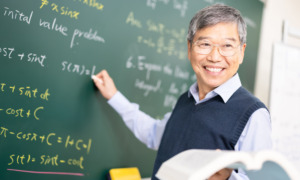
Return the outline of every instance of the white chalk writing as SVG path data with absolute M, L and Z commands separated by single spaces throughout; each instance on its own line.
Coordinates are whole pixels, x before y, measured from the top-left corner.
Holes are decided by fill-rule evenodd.
M 148 96 L 150 92 L 158 92 L 160 90 L 161 84 L 161 80 L 157 80 L 156 84 L 152 85 L 154 84 L 148 84 L 144 81 L 142 80 L 136 79 L 135 83 L 135 87 L 141 90 L 144 90 L 144 96 Z
M 13 20 L 17 20 L 21 22 L 27 22 L 25 23 L 30 24 L 31 22 L 32 17 L 33 15 L 33 11 L 31 11 L 30 15 L 26 15 L 22 12 L 21 12 L 18 10 L 10 10 L 8 7 L 4 7 L 5 11 L 4 9 L 4 14 L 2 15 L 10 17 Z
M 0 47 L 0 56 L 2 53 L 2 56 L 7 57 L 9 59 L 19 59 L 20 61 L 25 60 L 26 62 L 37 63 L 42 67 L 45 67 L 44 62 L 46 59 L 46 55 L 39 55 L 36 53 L 31 53 L 33 52 L 27 53 L 21 52 L 17 52 L 15 48 L 11 47 Z
M 174 9 L 179 11 L 182 18 L 183 17 L 184 17 L 186 12 L 188 8 L 188 2 L 187 0 L 183 0 L 182 3 L 178 2 L 178 0 L 173 0 L 173 7 Z M 157 5 L 157 3 L 161 2 L 162 3 L 166 5 L 168 5 L 170 1 L 171 0 L 147 0 L 146 4 L 147 6 L 153 8 L 151 9 L 155 9 Z
M 87 32 L 79 30 L 80 29 L 75 29 L 73 34 L 70 46 L 71 49 L 72 47 L 73 49 L 74 45 L 79 45 L 79 43 L 77 42 L 75 42 L 76 37 L 79 38 L 83 38 L 87 40 L 91 40 L 99 42 L 105 43 L 105 40 L 97 34 L 99 32 L 92 30 L 94 29 L 91 29 Z
M 65 61 L 63 61 L 62 64 L 62 71 L 66 71 L 71 73 L 75 73 L 81 75 L 89 75 L 91 76 L 95 74 L 95 72 L 96 66 L 92 66 L 92 68 L 91 69 L 86 67 L 85 65 L 81 65 L 72 63 Z

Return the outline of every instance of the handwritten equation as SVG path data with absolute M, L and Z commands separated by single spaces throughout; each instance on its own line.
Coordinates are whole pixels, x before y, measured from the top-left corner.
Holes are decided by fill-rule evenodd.
M 30 98 L 38 98 L 42 100 L 48 101 L 51 94 L 50 95 L 49 89 L 43 90 L 42 91 L 37 88 L 33 88 L 29 86 L 17 86 L 13 84 L 9 84 L 2 82 L 0 82 L 0 93 L 7 93 L 16 94 L 20 96 L 24 96 Z
M 80 13 L 78 10 L 72 10 L 67 6 L 59 4 L 53 3 L 52 3 L 48 0 L 41 0 L 41 2 L 40 9 L 41 9 L 47 6 L 51 9 L 51 11 L 63 16 L 67 16 L 71 18 L 72 19 L 73 17 L 76 21 L 79 17 Z M 89 7 L 94 8 L 101 11 L 103 10 L 104 6 L 102 3 L 97 2 L 97 0 L 78 0 L 76 1 L 83 4 L 81 5 L 85 5 Z
M 63 61 L 61 65 L 62 65 L 62 71 L 65 71 L 71 73 L 75 73 L 81 75 L 86 75 L 91 76 L 95 74 L 96 67 L 95 65 L 91 67 L 88 67 L 84 65 L 75 64 L 67 61 Z
M 31 99 L 38 99 L 42 101 L 49 101 L 50 94 L 49 89 L 43 90 L 41 91 L 37 88 L 33 88 L 29 86 L 18 86 L 13 84 L 9 84 L 2 82 L 0 82 L 0 94 L 7 95 L 15 95 L 25 97 Z M 19 107 L 5 107 L 1 106 L 0 109 L 0 114 L 3 113 L 10 116 L 17 118 L 30 118 L 32 117 L 37 120 L 41 120 L 38 114 L 40 111 L 44 110 L 44 106 L 40 106 L 32 109 L 20 107 L 20 105 L 15 105 Z
M 46 55 L 42 54 L 39 54 L 31 52 L 23 53 L 25 52 L 17 52 L 17 50 L 13 47 L 0 47 L 0 56 L 3 55 L 1 56 L 5 57 L 9 59 L 18 59 L 18 60 L 27 62 L 32 63 L 38 63 L 41 67 L 45 67 L 45 65 L 44 63 L 46 59 Z
M 185 35 L 186 37 L 186 31 L 184 28 L 176 29 L 172 28 L 168 28 L 165 24 L 156 22 L 150 19 L 145 23 L 142 22 L 142 21 L 135 17 L 134 12 L 131 11 L 127 17 L 125 23 L 133 27 L 141 30 L 141 32 L 144 31 L 150 32 L 155 34 L 155 36 L 151 35 L 152 36 L 138 35 L 137 36 L 137 41 L 139 44 L 143 44 L 147 46 L 148 47 L 155 49 L 158 54 L 165 53 L 169 56 L 174 56 L 181 60 L 185 60 L 187 58 L 187 54 L 185 49 L 186 47 L 186 40 Z
M 6 108 L 0 107 L 0 115 L 1 113 L 2 112 L 3 112 L 8 115 L 10 115 L 16 118 L 27 118 L 25 117 L 29 118 L 33 116 L 35 120 L 40 120 L 40 117 L 37 115 L 39 111 L 44 110 L 44 108 L 45 107 L 41 106 L 39 107 L 38 107 L 32 110 L 33 109 L 30 109 L 26 108 L 28 109 L 21 108 L 17 107 L 19 108 L 14 108 L 10 107 Z
M 5 47 L 1 48 L 0 46 L 0 56 L 6 57 L 9 60 L 18 60 L 24 62 L 32 63 L 36 63 L 40 65 L 43 69 L 45 66 L 45 61 L 47 56 L 45 54 L 39 55 L 36 53 L 31 53 L 17 52 L 16 48 L 12 47 Z M 95 74 L 96 66 L 89 67 L 83 64 L 79 65 L 79 64 L 72 63 L 67 61 L 63 61 L 61 64 L 62 67 L 61 70 L 66 72 L 73 73 L 80 75 L 85 75 L 90 76 Z M 21 95 L 24 95 L 30 98 L 36 98 L 39 96 L 43 99 L 47 100 L 50 95 L 47 89 L 44 94 L 39 94 L 38 90 L 36 89 L 31 89 L 29 86 L 23 87 L 10 86 L 6 88 L 10 89 L 12 93 L 17 92 Z M 6 83 L 1 83 L 0 90 L 3 92 L 6 87 Z
M 155 9 L 156 8 L 158 3 L 161 3 L 165 5 L 169 5 L 169 4 L 173 5 L 173 7 L 174 9 L 179 11 L 180 12 L 180 16 L 183 17 L 185 16 L 186 12 L 188 9 L 188 1 L 186 0 L 182 0 L 180 3 L 180 0 L 173 0 L 170 4 L 170 0 L 146 0 L 146 4 L 147 6 L 153 8 L 151 9 Z
M 47 0 L 41 0 L 41 4 L 40 9 L 41 9 L 46 6 L 49 5 L 51 9 L 51 10 L 61 15 L 63 15 L 67 16 L 71 18 L 78 19 L 78 17 L 80 13 L 80 12 L 73 10 L 69 10 L 69 7 L 59 5 L 55 3 L 49 3 L 49 1 Z
M 84 169 L 84 163 L 83 165 L 84 159 L 83 155 L 79 158 L 67 158 L 69 159 L 62 158 L 57 154 L 53 156 L 47 155 L 41 155 L 38 157 L 36 157 L 30 154 L 12 154 L 8 157 L 10 158 L 10 162 L 8 164 L 9 166 L 18 165 L 24 165 L 37 163 L 41 165 L 59 166 L 63 165 L 76 166 L 80 168 L 80 169 Z
M 84 151 L 88 154 L 89 154 L 91 147 L 92 143 L 92 139 L 85 140 L 81 139 L 77 139 L 73 138 L 69 135 L 67 137 L 63 137 L 59 136 L 55 133 L 42 134 L 38 134 L 34 132 L 27 132 L 17 131 L 11 130 L 5 127 L 0 127 L 0 138 L 14 138 L 18 140 L 30 142 L 38 142 L 41 144 L 45 144 L 51 147 L 54 143 L 59 144 L 63 144 L 61 145 L 65 148 L 72 148 L 78 151 Z

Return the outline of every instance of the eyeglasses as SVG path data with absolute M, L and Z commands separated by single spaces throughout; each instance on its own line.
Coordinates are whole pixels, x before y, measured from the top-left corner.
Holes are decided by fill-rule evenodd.
M 195 52 L 201 54 L 205 55 L 209 54 L 212 50 L 214 46 L 219 48 L 218 49 L 218 50 L 221 55 L 224 56 L 228 57 L 229 56 L 233 56 L 237 51 L 237 47 L 240 45 L 234 45 L 233 42 L 226 42 L 219 44 L 214 44 L 209 41 L 205 40 L 198 40 L 193 43 L 193 48 Z

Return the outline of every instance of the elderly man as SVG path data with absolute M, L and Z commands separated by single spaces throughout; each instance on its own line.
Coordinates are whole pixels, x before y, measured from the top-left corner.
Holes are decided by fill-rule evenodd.
M 189 26 L 187 41 L 188 51 L 188 58 L 196 75 L 197 80 L 186 93 L 182 94 L 172 112 L 166 114 L 164 120 L 156 120 L 140 111 L 137 105 L 128 101 L 116 88 L 113 81 L 105 70 L 101 71 L 94 79 L 96 85 L 104 97 L 109 100 L 108 102 L 121 116 L 126 124 L 132 131 L 136 137 L 146 144 L 149 148 L 158 149 L 157 155 L 153 171 L 152 180 L 158 179 L 155 176 L 162 163 L 175 155 L 187 149 L 214 149 L 244 151 L 254 151 L 271 148 L 271 125 L 269 112 L 263 103 L 242 87 L 237 71 L 240 65 L 243 61 L 246 44 L 246 25 L 238 10 L 225 5 L 217 4 L 205 8 L 196 13 L 192 19 Z M 234 171 L 226 168 L 219 171 L 209 178 L 210 180 L 233 179 L 248 179 L 244 172 L 240 169 Z

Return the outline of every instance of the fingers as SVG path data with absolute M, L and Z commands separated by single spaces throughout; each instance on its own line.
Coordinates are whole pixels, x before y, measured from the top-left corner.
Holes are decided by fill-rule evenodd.
M 110 79 L 110 77 L 107 71 L 106 70 L 102 70 L 99 74 L 103 76 L 101 77 L 109 77 Z
M 109 76 L 106 70 L 103 70 L 101 71 L 97 74 L 95 76 L 100 79 L 102 80 L 104 76 Z
M 111 78 L 106 70 L 103 70 L 96 75 L 96 76 L 99 80 L 98 81 L 100 84 L 101 80 L 103 85 L 104 85 L 108 83 L 108 81 L 111 81 Z
M 109 99 L 117 92 L 117 90 L 113 81 L 106 70 L 103 70 L 96 75 L 92 77 L 95 84 L 101 93 L 104 98 Z
M 103 85 L 103 80 L 102 80 L 96 76 L 94 75 L 93 74 L 92 78 L 95 84 Z
M 101 90 L 102 90 L 107 83 L 106 83 L 105 79 L 108 79 L 104 77 L 107 76 L 109 76 L 106 70 L 102 70 L 102 71 L 97 74 L 98 75 L 93 75 L 92 78 L 95 84 L 101 92 Z
M 224 168 L 220 170 L 211 176 L 208 180 L 225 180 L 229 178 L 233 170 L 233 169 L 228 168 Z

